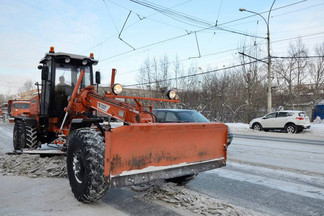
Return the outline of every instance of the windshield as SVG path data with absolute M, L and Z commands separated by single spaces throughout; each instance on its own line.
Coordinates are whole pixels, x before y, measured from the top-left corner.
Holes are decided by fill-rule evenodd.
M 81 88 L 91 85 L 90 66 L 83 66 L 67 65 L 57 64 L 56 67 L 55 86 L 68 86 L 72 88 L 73 89 L 76 84 L 80 74 L 81 70 L 85 70 L 85 74 L 81 85 Z M 72 93 L 73 92 L 69 92 L 66 94 L 71 95 Z
M 14 106 L 15 109 L 29 109 L 30 105 L 29 103 L 15 103 Z
M 203 116 L 203 115 L 198 112 L 194 111 L 179 111 L 181 112 L 177 112 L 177 114 L 179 118 L 180 121 L 187 122 L 209 122 L 209 120 Z

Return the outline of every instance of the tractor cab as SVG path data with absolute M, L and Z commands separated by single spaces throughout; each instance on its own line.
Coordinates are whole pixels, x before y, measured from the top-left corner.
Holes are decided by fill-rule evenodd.
M 40 102 L 40 111 L 39 116 L 41 122 L 43 119 L 45 125 L 48 124 L 48 118 L 57 119 L 58 124 L 61 122 L 64 115 L 64 108 L 66 107 L 82 70 L 86 71 L 79 89 L 81 89 L 93 84 L 93 70 L 92 66 L 97 64 L 99 62 L 93 58 L 93 54 L 90 54 L 90 57 L 60 52 L 56 53 L 54 51 L 54 47 L 51 47 L 49 53 L 45 54 L 44 58 L 41 59 L 40 64 L 42 64 L 37 67 L 43 71 L 41 76 L 42 80 L 41 87 L 42 85 L 42 92 Z

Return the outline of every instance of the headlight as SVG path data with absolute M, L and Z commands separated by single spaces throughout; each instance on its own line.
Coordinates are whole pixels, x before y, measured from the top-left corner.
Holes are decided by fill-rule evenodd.
M 123 89 L 121 85 L 117 83 L 112 86 L 112 90 L 115 95 L 117 95 L 121 93 Z
M 88 62 L 85 58 L 82 62 L 83 65 L 86 65 Z
M 176 95 L 175 91 L 171 90 L 170 89 L 167 93 L 167 97 L 171 100 L 175 99 Z
M 65 57 L 65 63 L 70 63 L 70 59 L 71 60 L 68 56 L 66 59 Z

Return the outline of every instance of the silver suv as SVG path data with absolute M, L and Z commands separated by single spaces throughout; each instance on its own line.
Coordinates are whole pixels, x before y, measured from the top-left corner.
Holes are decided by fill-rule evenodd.
M 270 130 L 279 130 L 277 129 L 283 130 L 288 133 L 297 133 L 310 128 L 310 123 L 309 118 L 306 114 L 306 113 L 302 111 L 282 110 L 284 111 L 273 112 L 268 114 L 261 118 L 257 118 L 252 120 L 249 125 L 250 129 L 259 130 L 269 131 Z

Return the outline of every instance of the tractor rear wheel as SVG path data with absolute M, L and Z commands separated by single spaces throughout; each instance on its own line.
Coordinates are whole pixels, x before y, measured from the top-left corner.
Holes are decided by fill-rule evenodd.
M 38 142 L 37 131 L 35 127 L 27 126 L 25 127 L 26 137 L 26 141 L 25 146 L 26 148 L 35 149 L 38 147 Z
M 175 183 L 180 186 L 184 186 L 185 185 L 194 179 L 195 175 L 185 175 L 187 176 L 176 177 L 176 178 L 167 179 L 164 181 L 168 182 L 172 182 Z
M 25 147 L 26 141 L 26 134 L 25 125 L 23 121 L 19 120 L 15 121 L 13 133 L 13 144 L 14 150 L 21 150 Z
M 79 201 L 86 202 L 93 202 L 103 197 L 108 189 L 108 184 L 104 177 L 104 169 L 105 147 L 105 143 L 104 139 L 99 132 L 93 129 L 87 128 L 81 128 L 72 132 L 69 136 L 67 140 L 68 149 L 67 152 L 67 168 L 68 176 L 71 188 L 74 195 Z

